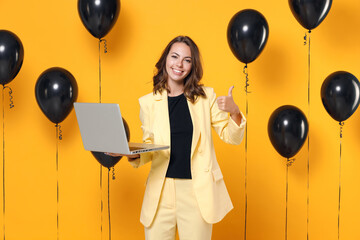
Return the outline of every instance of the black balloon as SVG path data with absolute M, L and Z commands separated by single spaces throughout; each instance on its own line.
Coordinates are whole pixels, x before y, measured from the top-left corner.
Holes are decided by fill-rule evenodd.
M 246 9 L 239 12 L 234 15 L 230 21 L 228 25 L 227 34 L 227 39 L 231 50 L 238 60 L 244 63 L 249 63 L 255 60 L 259 55 L 261 53 L 267 42 L 269 31 L 268 23 L 262 14 L 255 10 L 250 9 Z
M 115 23 L 118 17 L 120 10 L 120 0 L 78 0 L 78 12 L 83 24 L 90 33 L 95 37 L 100 39 L 106 35 L 111 30 Z
M 21 68 L 23 62 L 24 52 L 22 43 L 18 37 L 13 33 L 9 31 L 5 30 L 0 30 L 0 84 L 4 85 L 12 81 L 17 75 Z
M 291 11 L 294 16 L 299 23 L 306 29 L 310 30 L 315 28 L 324 20 L 328 13 L 330 9 L 332 4 L 332 0 L 288 0 Z
M 285 105 L 280 107 L 274 111 L 270 117 L 268 124 L 268 134 L 271 142 L 274 147 L 278 153 L 282 156 L 286 158 L 291 158 L 300 150 L 304 143 L 306 139 L 308 132 L 308 124 L 307 120 L 305 116 L 301 110 L 294 106 L 289 105 Z
M 57 124 L 63 121 L 67 116 L 73 108 L 73 104 L 76 100 L 78 95 L 78 87 L 75 79 L 72 74 L 68 71 L 62 68 L 57 67 L 53 67 L 45 71 L 41 74 L 37 80 L 35 88 L 35 94 L 37 102 L 39 106 L 42 111 L 50 121 Z
M 339 71 L 331 74 L 325 79 L 322 85 L 321 90 L 321 98 L 324 106 L 326 110 L 333 119 L 340 122 L 344 121 L 350 117 L 356 110 L 359 104 L 360 86 L 358 79 L 353 75 L 345 71 Z
M 116 165 L 117 162 L 122 158 L 121 156 L 117 157 L 113 157 L 105 154 L 106 153 L 100 152 L 91 152 L 92 154 L 101 165 L 105 167 L 110 168 Z M 127 139 L 129 142 L 130 138 L 130 132 L 129 127 L 127 123 L 123 117 L 123 121 L 126 133 Z

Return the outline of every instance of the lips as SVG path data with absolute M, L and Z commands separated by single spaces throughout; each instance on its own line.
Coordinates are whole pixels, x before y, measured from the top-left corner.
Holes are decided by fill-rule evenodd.
M 185 72 L 177 69 L 172 68 L 172 70 L 174 73 L 174 74 L 178 75 L 182 75 L 183 72 Z

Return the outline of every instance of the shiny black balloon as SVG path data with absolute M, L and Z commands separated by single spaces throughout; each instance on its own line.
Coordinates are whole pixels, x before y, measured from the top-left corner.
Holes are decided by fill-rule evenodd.
M 121 156 L 117 157 L 113 157 L 105 154 L 106 153 L 100 152 L 94 152 L 92 151 L 91 153 L 101 165 L 105 167 L 110 168 L 116 165 L 122 157 Z M 127 123 L 123 117 L 123 121 L 126 133 L 127 139 L 129 142 L 130 138 L 130 132 L 129 127 Z
M 111 30 L 115 23 L 118 17 L 120 10 L 120 0 L 78 0 L 78 12 L 83 24 L 90 33 L 95 37 L 100 39 L 106 35 Z
M 62 68 L 57 67 L 53 67 L 45 71 L 41 74 L 37 80 L 35 88 L 35 94 L 37 102 L 40 108 L 47 118 L 54 123 L 58 124 L 64 120 L 73 108 L 73 104 L 76 100 L 78 95 L 78 87 L 75 79 L 72 74 L 68 71 Z
M 308 124 L 307 120 L 305 116 L 301 110 L 294 106 L 289 105 L 285 105 L 280 107 L 274 111 L 270 117 L 268 124 L 268 134 L 271 142 L 274 147 L 278 153 L 282 156 L 286 158 L 291 158 L 300 150 L 304 143 L 306 139 L 308 132 Z
M 289 5 L 293 15 L 300 24 L 306 29 L 310 30 L 315 28 L 324 20 L 328 13 L 330 9 L 332 4 L 332 0 L 288 0 Z
M 9 31 L 5 30 L 0 30 L 0 84 L 4 85 L 12 81 L 17 75 L 21 68 L 23 62 L 24 52 L 22 43 L 18 37 L 13 33 Z
M 244 63 L 249 63 L 255 60 L 259 55 L 261 53 L 267 42 L 269 31 L 268 23 L 262 14 L 255 10 L 250 9 L 246 9 L 239 12 L 234 15 L 230 21 L 228 25 L 227 34 L 227 39 L 231 50 L 238 60 Z
M 359 104 L 360 84 L 357 78 L 353 75 L 345 71 L 339 71 L 331 74 L 325 79 L 322 85 L 321 90 L 321 98 L 324 106 L 326 110 L 333 119 L 340 122 L 344 121 L 350 117 L 356 110 Z

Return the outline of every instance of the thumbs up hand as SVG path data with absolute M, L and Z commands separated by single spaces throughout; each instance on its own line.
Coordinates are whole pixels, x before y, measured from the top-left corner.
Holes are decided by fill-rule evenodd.
M 228 96 L 221 96 L 217 98 L 217 101 L 219 109 L 230 113 L 231 115 L 240 113 L 240 111 L 233 99 L 232 92 L 234 86 L 229 87 Z
M 228 96 L 221 96 L 217 98 L 217 102 L 219 109 L 230 113 L 231 118 L 239 125 L 240 125 L 242 117 L 240 110 L 236 103 L 235 103 L 232 95 L 232 91 L 234 87 L 234 86 L 229 87 Z

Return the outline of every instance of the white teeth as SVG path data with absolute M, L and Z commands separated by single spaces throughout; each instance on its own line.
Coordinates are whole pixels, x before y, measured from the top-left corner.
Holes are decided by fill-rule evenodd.
M 181 71 L 174 69 L 172 70 L 177 73 L 181 73 L 183 71 Z

